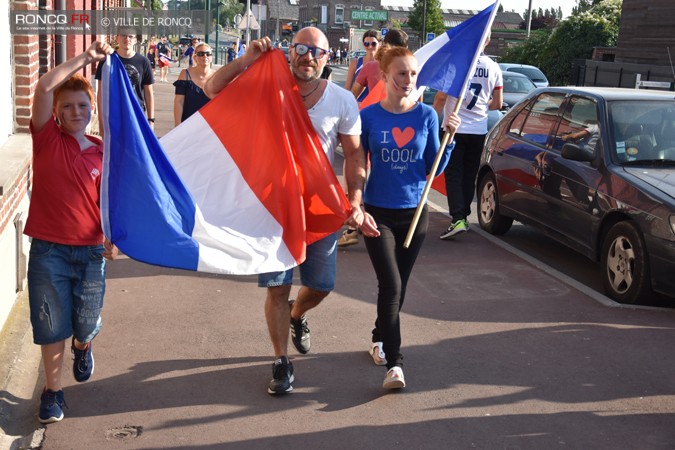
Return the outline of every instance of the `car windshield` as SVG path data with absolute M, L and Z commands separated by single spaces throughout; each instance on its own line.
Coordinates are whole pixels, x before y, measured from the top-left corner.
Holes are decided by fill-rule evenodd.
M 512 67 L 507 70 L 515 72 L 525 75 L 534 81 L 538 81 L 545 82 L 546 78 L 544 74 L 536 68 L 518 67 Z
M 536 88 L 536 86 L 529 78 L 510 75 L 504 72 L 503 77 L 503 88 L 505 93 L 520 93 L 524 94 L 528 93 Z
M 665 101 L 616 101 L 609 104 L 610 125 L 612 129 L 614 146 L 613 153 L 615 162 L 637 165 L 641 162 L 650 164 L 655 160 L 675 160 L 675 100 Z

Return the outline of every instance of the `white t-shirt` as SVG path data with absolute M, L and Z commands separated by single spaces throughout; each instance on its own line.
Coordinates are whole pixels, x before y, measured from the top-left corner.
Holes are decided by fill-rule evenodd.
M 320 139 L 323 149 L 332 165 L 335 151 L 339 143 L 337 134 L 354 135 L 361 136 L 361 122 L 358 105 L 352 93 L 329 81 L 326 88 L 316 104 L 308 110 L 309 117 Z
M 488 104 L 493 91 L 497 89 L 503 89 L 503 83 L 502 73 L 499 65 L 490 58 L 481 53 L 477 62 L 474 74 L 466 91 L 459 113 L 461 120 L 461 124 L 457 132 L 464 134 L 475 134 L 479 135 L 487 133 Z M 444 107 L 444 114 L 446 118 L 453 112 L 455 104 L 454 98 L 448 97 Z

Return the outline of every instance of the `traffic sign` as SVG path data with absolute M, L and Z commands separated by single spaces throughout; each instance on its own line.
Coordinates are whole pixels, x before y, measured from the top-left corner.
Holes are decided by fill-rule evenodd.
M 426 36 L 426 42 L 432 41 L 435 37 L 435 33 L 432 32 L 428 32 Z
M 384 37 L 387 33 L 390 30 L 387 28 L 381 28 L 381 37 L 384 38 Z

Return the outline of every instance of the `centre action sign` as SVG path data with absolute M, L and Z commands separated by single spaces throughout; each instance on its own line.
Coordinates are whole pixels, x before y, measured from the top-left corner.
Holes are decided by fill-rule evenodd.
M 372 10 L 351 10 L 351 20 L 377 21 L 388 21 L 388 12 L 385 10 L 376 11 Z

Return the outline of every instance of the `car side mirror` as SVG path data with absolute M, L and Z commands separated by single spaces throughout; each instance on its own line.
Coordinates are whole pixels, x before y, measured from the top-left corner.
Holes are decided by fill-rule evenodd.
M 561 153 L 562 157 L 566 159 L 577 161 L 586 162 L 592 162 L 594 159 L 594 154 L 586 149 L 576 144 L 572 143 L 565 143 L 562 148 Z

